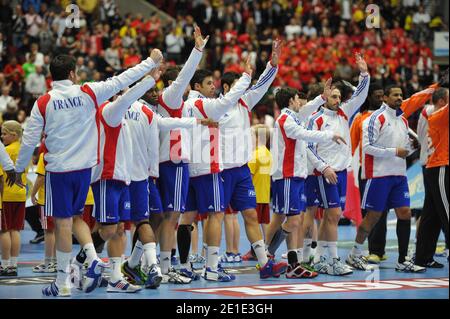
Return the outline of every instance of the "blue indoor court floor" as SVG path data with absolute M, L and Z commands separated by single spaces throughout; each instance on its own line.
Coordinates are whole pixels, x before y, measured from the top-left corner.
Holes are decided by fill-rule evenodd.
M 255 299 L 374 299 L 449 299 L 449 269 L 447 259 L 436 257 L 437 261 L 444 263 L 445 269 L 428 269 L 425 273 L 417 274 L 399 273 L 394 270 L 397 256 L 397 242 L 395 232 L 395 220 L 390 220 L 388 226 L 387 251 L 389 259 L 381 264 L 378 270 L 371 272 L 354 271 L 352 275 L 341 277 L 321 275 L 314 279 L 304 279 L 298 280 L 286 279 L 283 274 L 280 278 L 260 279 L 255 268 L 256 261 L 251 261 L 222 265 L 236 275 L 236 280 L 228 283 L 207 282 L 202 279 L 187 285 L 180 285 L 168 284 L 162 285 L 156 290 L 143 290 L 135 294 L 121 294 L 107 293 L 105 288 L 99 288 L 88 294 L 72 289 L 72 299 L 209 299 L 237 298 L 241 300 L 248 298 Z M 22 251 L 19 260 L 19 274 L 18 278 L 0 277 L 0 299 L 31 299 L 50 298 L 41 296 L 41 289 L 53 280 L 54 276 L 43 274 L 36 274 L 32 272 L 32 267 L 39 263 L 43 257 L 44 244 L 33 245 L 28 243 L 35 235 L 27 228 L 22 234 Z M 339 226 L 339 252 L 341 259 L 345 258 L 354 241 L 356 230 L 355 226 Z M 240 250 L 243 255 L 249 248 L 241 217 L 239 217 L 241 228 Z M 284 246 L 279 249 L 278 258 L 285 250 Z M 410 234 L 414 238 L 415 226 Z M 221 250 L 226 247 L 223 239 Z M 106 249 L 100 256 L 106 257 Z M 194 264 L 195 267 L 201 268 L 201 264 Z M 441 237 L 439 245 L 444 245 Z M 80 247 L 74 246 L 74 252 Z M 395 218 L 393 213 L 390 218 Z

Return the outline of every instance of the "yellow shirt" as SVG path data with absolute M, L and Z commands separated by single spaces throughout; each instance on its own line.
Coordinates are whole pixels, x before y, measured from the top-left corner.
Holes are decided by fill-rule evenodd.
M 2 177 L 4 175 L 2 167 L 0 165 L 0 177 Z M 1 195 L 3 194 L 0 194 L 0 211 L 2 208 L 2 197 Z M 2 182 L 5 183 L 5 181 Z
M 10 188 L 5 182 L 3 192 L 3 201 L 8 202 L 26 202 L 26 188 L 24 187 L 22 188 L 15 184 Z M 20 147 L 20 141 L 15 141 L 5 147 L 6 151 L 15 165 L 19 153 Z M 26 174 L 22 174 L 22 183 L 27 186 Z M 28 167 L 25 171 L 26 172 L 28 171 Z
M 266 203 L 270 203 L 270 193 L 271 179 L 270 175 L 272 163 L 272 156 L 270 152 L 266 146 L 262 145 L 257 147 L 253 154 L 252 160 L 248 164 L 248 165 L 253 176 L 252 178 L 255 189 L 256 195 L 256 201 L 261 204 Z
M 43 153 L 41 153 L 38 162 L 36 172 L 39 175 L 45 176 L 45 167 L 44 162 Z M 44 186 L 42 186 L 38 191 L 38 199 L 37 201 L 39 205 L 44 205 L 45 203 L 45 193 Z M 89 187 L 89 189 L 85 204 L 86 205 L 94 205 L 94 199 L 91 187 Z

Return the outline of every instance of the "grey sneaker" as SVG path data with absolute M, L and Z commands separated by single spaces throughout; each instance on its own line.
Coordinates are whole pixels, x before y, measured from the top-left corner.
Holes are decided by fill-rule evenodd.
M 373 270 L 374 268 L 373 266 L 369 265 L 368 261 L 366 257 L 361 255 L 360 256 L 349 254 L 346 260 L 346 263 L 354 269 L 366 271 L 369 270 Z
M 344 263 L 341 262 L 340 258 L 333 258 L 330 264 L 329 263 L 328 273 L 329 275 L 338 276 L 342 276 L 347 275 L 353 273 L 353 271 L 347 267 Z
M 321 255 L 320 260 L 317 264 L 313 262 L 312 266 L 316 272 L 323 274 L 328 274 L 330 266 L 327 262 L 327 261 L 326 257 L 322 256 Z
M 395 269 L 399 272 L 412 273 L 421 273 L 426 271 L 426 269 L 427 268 L 416 265 L 411 261 L 410 260 L 406 260 L 402 263 L 397 263 L 397 265 Z

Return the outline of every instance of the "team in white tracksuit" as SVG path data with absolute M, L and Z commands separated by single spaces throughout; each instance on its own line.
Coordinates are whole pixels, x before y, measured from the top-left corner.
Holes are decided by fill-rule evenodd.
M 46 216 L 53 216 L 59 218 L 69 218 L 82 212 L 91 180 L 91 168 L 98 164 L 99 156 L 99 145 L 98 124 L 96 116 L 99 105 L 141 78 L 155 66 L 154 61 L 150 57 L 136 66 L 124 72 L 105 81 L 79 85 L 75 85 L 70 79 L 53 82 L 51 90 L 36 101 L 32 109 L 30 119 L 23 135 L 21 148 L 16 165 L 16 172 L 23 172 L 28 163 L 34 150 L 40 139 L 43 130 L 45 135 L 46 193 Z M 56 251 L 58 270 L 56 281 L 43 289 L 43 294 L 50 296 L 70 296 L 69 278 L 71 253 Z M 84 247 L 90 265 L 84 290 L 89 292 L 96 288 L 100 277 L 99 268 L 102 264 L 95 251 L 92 242 L 88 242 Z M 62 232 L 56 236 L 57 243 L 61 240 L 65 241 L 70 234 L 66 232 Z
M 340 207 L 344 211 L 346 195 L 347 168 L 351 165 L 351 143 L 349 125 L 349 120 L 357 112 L 367 97 L 370 81 L 370 77 L 368 73 L 361 73 L 358 86 L 350 99 L 342 103 L 336 111 L 323 107 L 317 112 L 312 115 L 309 120 L 308 129 L 312 130 L 327 131 L 331 131 L 343 137 L 346 143 L 337 144 L 332 141 L 318 144 L 308 143 L 308 160 L 310 161 L 309 170 L 309 175 L 315 175 L 318 177 L 309 179 L 306 188 L 306 193 L 308 206 L 317 206 L 313 203 L 320 201 L 324 208 L 329 208 Z M 336 185 L 331 184 L 323 177 L 322 173 L 327 167 L 331 167 L 336 173 L 338 180 Z

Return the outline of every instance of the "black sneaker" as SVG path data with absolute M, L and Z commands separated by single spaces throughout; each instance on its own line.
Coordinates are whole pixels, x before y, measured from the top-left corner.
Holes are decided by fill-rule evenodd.
M 425 264 L 425 267 L 428 268 L 433 268 L 437 269 L 440 268 L 444 268 L 444 265 L 434 260 L 431 261 Z
M 44 241 L 44 233 L 37 233 L 34 239 L 30 240 L 29 243 L 32 244 L 38 244 Z
M 3 276 L 18 276 L 18 274 L 17 267 L 9 266 L 5 269 L 4 268 L 4 272 Z

